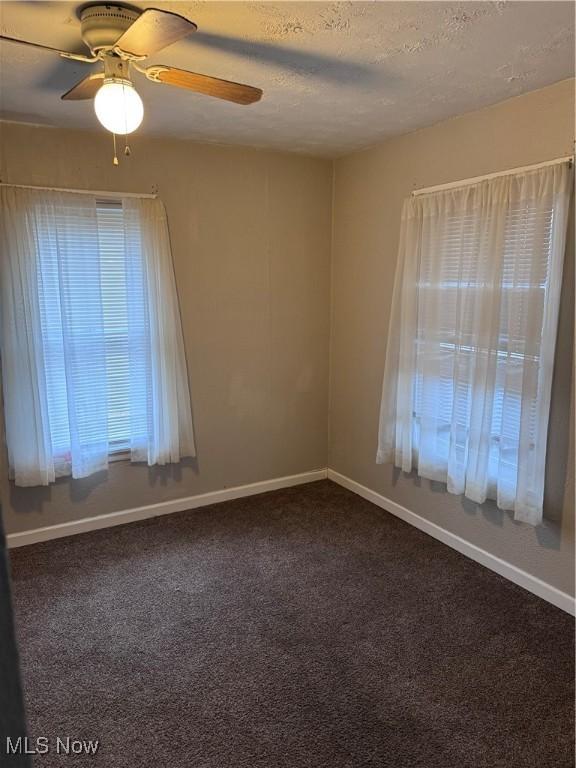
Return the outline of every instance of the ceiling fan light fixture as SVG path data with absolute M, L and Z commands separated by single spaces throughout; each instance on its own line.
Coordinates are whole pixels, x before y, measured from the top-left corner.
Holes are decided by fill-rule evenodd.
M 101 124 L 110 132 L 121 135 L 129 134 L 136 130 L 142 122 L 144 113 L 143 102 L 137 91 L 129 80 L 117 78 L 106 78 L 96 94 L 94 101 L 94 106 L 96 115 Z

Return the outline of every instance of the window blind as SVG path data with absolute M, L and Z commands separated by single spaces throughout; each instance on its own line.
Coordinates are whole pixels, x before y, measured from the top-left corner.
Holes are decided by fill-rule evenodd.
M 145 433 L 148 402 L 147 376 L 131 377 L 131 357 L 138 356 L 136 363 L 143 372 L 146 368 L 144 344 L 135 343 L 134 321 L 143 316 L 143 307 L 136 307 L 129 330 L 128 303 L 128 269 L 125 241 L 125 223 L 122 202 L 117 200 L 98 200 L 94 213 L 89 210 L 79 223 L 77 209 L 72 217 L 65 208 L 41 218 L 38 282 L 50 428 L 55 455 L 64 466 L 69 463 L 71 438 L 68 405 L 72 389 L 68 384 L 68 376 L 74 377 L 74 403 L 87 418 L 76 426 L 88 441 L 98 445 L 104 437 L 112 454 L 129 450 L 131 442 L 132 423 L 141 421 Z M 89 374 L 91 364 L 105 369 L 105 376 L 94 377 Z M 95 407 L 104 408 L 106 425 L 103 431 L 103 418 L 93 419 Z M 137 296 L 143 304 L 143 292 L 131 291 L 131 305 Z M 134 263 L 141 265 L 141 260 L 131 261 L 130 269 L 132 280 L 142 276 L 134 275 Z M 145 334 L 144 324 L 140 322 L 140 336 Z M 63 313 L 72 321 L 63 324 Z M 68 226 L 71 219 L 75 222 L 73 227 Z
M 412 197 L 405 201 L 382 394 L 377 462 L 391 461 L 409 473 L 414 467 L 420 476 L 446 483 L 449 492 L 465 495 L 479 504 L 492 497 L 502 509 L 513 510 L 516 519 L 536 524 L 542 516 L 546 447 L 554 353 L 570 190 L 570 165 L 565 162 Z
M 414 415 L 418 426 L 422 419 L 433 418 L 439 423 L 437 451 L 447 462 L 452 437 L 463 450 L 468 438 L 474 390 L 474 366 L 477 354 L 493 358 L 495 371 L 493 395 L 487 406 L 491 413 L 490 434 L 489 483 L 495 488 L 499 473 L 506 472 L 512 477 L 517 471 L 518 453 L 515 449 L 519 442 L 521 425 L 522 377 L 529 368 L 537 370 L 539 361 L 538 349 L 529 349 L 527 334 L 522 322 L 529 302 L 533 323 L 542 326 L 551 251 L 553 214 L 552 206 L 538 207 L 527 202 L 514 204 L 505 215 L 501 259 L 494 267 L 496 274 L 492 282 L 484 280 L 488 265 L 480 262 L 493 257 L 487 243 L 481 243 L 491 228 L 490 217 L 481 222 L 472 214 L 451 215 L 446 218 L 438 252 L 424 251 L 421 256 L 418 285 L 419 305 L 416 358 L 419 362 L 416 373 L 414 391 Z M 495 347 L 479 347 L 475 314 L 478 304 L 490 299 L 484 293 L 499 291 L 498 315 L 492 319 L 498 328 Z M 426 354 L 438 354 L 438 382 L 423 388 Z M 536 440 L 537 389 L 527 405 L 530 446 Z M 439 271 L 435 272 L 436 259 L 439 263 Z

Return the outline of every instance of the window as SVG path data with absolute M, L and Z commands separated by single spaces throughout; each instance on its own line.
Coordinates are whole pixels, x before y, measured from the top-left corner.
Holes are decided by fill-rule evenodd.
M 458 450 L 464 452 L 468 437 L 474 390 L 472 378 L 476 356 L 491 358 L 490 366 L 495 369 L 494 389 L 489 406 L 492 414 L 489 427 L 490 444 L 488 470 L 488 483 L 493 497 L 499 475 L 508 474 L 511 483 L 518 469 L 517 447 L 520 437 L 522 396 L 520 375 L 511 382 L 510 369 L 515 366 L 519 372 L 539 364 L 539 354 L 528 355 L 521 321 L 527 303 L 531 303 L 531 312 L 542 325 L 550 256 L 553 210 L 549 207 L 538 208 L 527 201 L 513 206 L 505 215 L 502 242 L 502 259 L 497 289 L 500 293 L 498 332 L 494 349 L 477 347 L 474 310 L 478 302 L 489 302 L 490 284 L 483 282 L 477 259 L 479 233 L 476 229 L 474 215 L 448 216 L 439 246 L 440 273 L 436 279 L 432 277 L 433 263 L 429 252 L 422 254 L 418 284 L 419 304 L 419 321 L 416 339 L 416 358 L 419 362 L 415 378 L 414 394 L 415 428 L 428 414 L 434 414 L 440 423 L 436 451 L 446 462 L 453 437 Z M 423 387 L 426 344 L 434 345 L 441 362 L 436 386 Z M 426 334 L 429 319 L 430 292 L 439 291 L 439 315 L 436 320 L 438 332 L 431 341 Z M 537 404 L 537 391 L 530 393 L 527 408 L 530 432 L 534 433 Z M 458 375 L 454 376 L 454 365 L 458 365 Z M 533 249 L 538 239 L 536 259 Z M 511 305 L 516 309 L 511 317 Z
M 414 467 L 421 476 L 446 482 L 449 490 L 480 502 L 493 497 L 503 509 L 514 509 L 517 518 L 537 523 L 542 512 L 546 436 L 568 197 L 568 164 L 563 164 L 410 199 L 405 205 L 399 271 L 395 287 L 395 309 L 390 330 L 382 404 L 378 461 L 394 461 L 408 472 Z
M 126 252 L 124 240 L 124 222 L 122 202 L 115 200 L 98 200 L 96 210 L 96 227 L 93 233 L 79 230 L 71 234 L 76 256 L 68 266 L 68 300 L 79 306 L 81 315 L 92 302 L 94 285 L 97 281 L 101 305 L 103 341 L 106 375 L 103 381 L 106 388 L 108 444 L 110 454 L 121 453 L 130 450 L 131 419 L 145 419 L 148 404 L 145 390 L 135 401 L 140 412 L 132 413 L 130 391 L 131 385 L 130 370 Z M 39 260 L 38 285 L 47 387 L 48 412 L 55 458 L 70 462 L 71 445 L 65 358 L 64 333 L 62 323 L 61 295 L 62 287 L 59 276 L 58 241 L 66 236 L 58 226 L 53 230 L 50 219 L 42 219 L 39 240 Z M 69 332 L 74 335 L 76 342 L 89 347 L 101 341 L 92 334 L 99 334 L 98 325 L 88 322 L 86 326 L 75 325 Z M 99 271 L 91 276 L 95 283 L 87 279 L 85 262 L 86 249 L 98 249 Z M 93 384 L 90 375 L 85 375 L 80 385 L 78 395 L 90 403 Z M 141 379 L 132 383 L 144 391 L 146 381 Z M 97 433 L 92 437 L 97 444 L 101 440 L 101 435 Z M 96 244 L 89 242 L 94 233 L 97 238 Z
M 110 455 L 128 455 L 132 461 L 162 464 L 195 454 L 186 364 L 165 213 L 160 201 L 135 198 L 102 199 L 91 195 L 4 187 L 2 191 L 3 238 L 2 289 L 3 322 L 0 333 L 5 374 L 3 378 L 10 471 L 18 485 L 47 484 L 59 476 L 83 477 L 106 468 Z

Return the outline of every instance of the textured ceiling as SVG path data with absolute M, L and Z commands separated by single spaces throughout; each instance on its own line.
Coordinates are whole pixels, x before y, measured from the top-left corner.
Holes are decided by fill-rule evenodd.
M 206 141 L 274 148 L 333 157 L 488 104 L 574 76 L 574 6 L 572 2 L 139 2 L 132 5 L 173 10 L 197 22 L 200 31 L 150 60 L 255 85 L 265 90 L 262 102 L 245 108 L 134 77 L 147 109 L 141 132 Z M 0 46 L 1 82 L 0 118 L 68 127 L 98 128 L 91 102 L 61 102 L 59 96 L 90 70 L 89 66 L 62 60 L 52 54 L 2 42 Z M 81 51 L 76 2 L 0 2 L 1 33 L 71 50 Z

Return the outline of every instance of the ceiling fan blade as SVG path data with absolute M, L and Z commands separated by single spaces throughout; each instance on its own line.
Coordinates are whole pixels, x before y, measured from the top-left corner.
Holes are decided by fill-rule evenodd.
M 101 86 L 105 76 L 103 72 L 99 73 L 93 73 L 84 78 L 73 86 L 71 89 L 61 96 L 61 100 L 81 100 L 92 99 L 94 97 Z
M 140 57 L 149 56 L 190 34 L 198 29 L 196 24 L 177 14 L 170 12 L 154 9 L 148 9 L 143 12 L 116 42 L 115 47 L 127 53 Z
M 65 51 L 41 44 L 28 41 L 7 36 L 0 35 L 0 40 L 19 44 L 59 54 L 61 57 L 83 62 L 88 63 L 92 63 L 98 61 L 97 57 L 88 56 Z
M 143 70 L 150 80 L 180 87 L 199 93 L 229 101 L 239 104 L 246 105 L 259 101 L 262 96 L 262 90 L 246 85 L 166 66 L 153 66 Z

